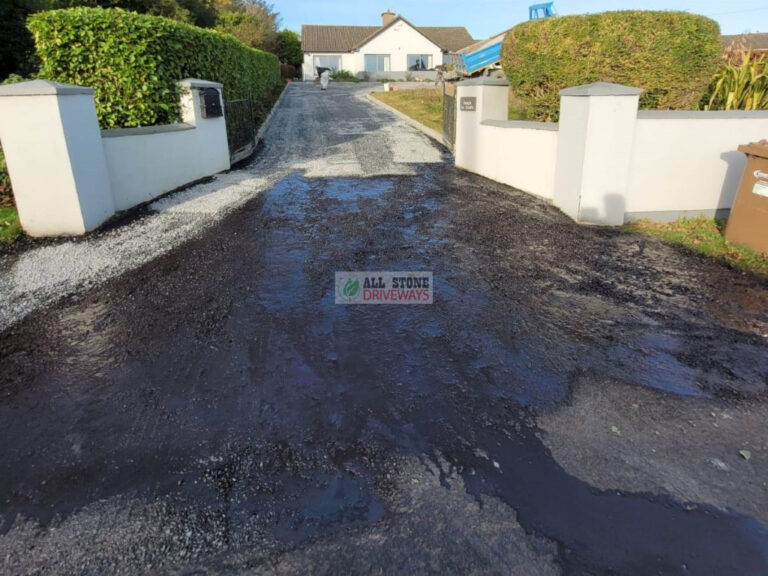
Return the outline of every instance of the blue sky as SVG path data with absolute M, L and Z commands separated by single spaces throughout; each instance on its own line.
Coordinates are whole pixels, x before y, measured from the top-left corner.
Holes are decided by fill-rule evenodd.
M 367 0 L 271 0 L 281 15 L 283 27 L 299 31 L 302 24 L 377 25 L 380 21 L 380 13 L 389 8 L 394 12 L 401 14 L 416 25 L 429 26 L 464 25 L 475 38 L 485 38 L 527 19 L 527 7 L 539 0 L 378 0 L 374 2 Z M 707 15 L 719 22 L 724 34 L 736 34 L 748 31 L 768 32 L 768 0 L 670 0 L 665 2 L 656 0 L 556 0 L 555 5 L 559 13 L 563 15 L 626 9 L 682 10 Z

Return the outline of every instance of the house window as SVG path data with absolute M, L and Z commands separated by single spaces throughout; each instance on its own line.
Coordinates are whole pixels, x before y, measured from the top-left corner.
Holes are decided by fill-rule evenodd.
M 319 56 L 314 56 L 313 62 L 315 70 L 316 71 L 318 67 L 332 69 L 333 71 L 337 71 L 341 69 L 341 56 L 333 55 L 323 55 Z
M 370 73 L 373 72 L 390 72 L 390 55 L 374 54 L 365 54 L 365 71 Z
M 417 70 L 433 70 L 433 62 L 431 54 L 409 54 L 407 57 L 407 62 L 408 70 L 416 71 Z

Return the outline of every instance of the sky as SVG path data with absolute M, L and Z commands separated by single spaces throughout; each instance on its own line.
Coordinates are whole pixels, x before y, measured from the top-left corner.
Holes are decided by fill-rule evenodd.
M 417 26 L 465 26 L 474 38 L 482 40 L 528 19 L 528 6 L 544 0 L 378 0 L 374 3 L 370 0 L 270 0 L 282 17 L 282 26 L 300 32 L 302 24 L 370 25 L 380 25 L 382 12 L 388 9 L 403 16 Z M 566 15 L 630 9 L 677 10 L 707 15 L 720 23 L 723 34 L 739 34 L 745 32 L 768 32 L 768 0 L 670 0 L 666 1 L 650 0 L 555 0 L 555 6 L 559 14 Z

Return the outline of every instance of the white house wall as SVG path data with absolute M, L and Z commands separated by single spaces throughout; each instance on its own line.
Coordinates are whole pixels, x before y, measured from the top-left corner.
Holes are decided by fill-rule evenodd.
M 433 66 L 442 64 L 442 53 L 441 49 L 416 30 L 403 21 L 399 21 L 364 45 L 359 50 L 358 71 L 364 71 L 364 54 L 390 54 L 390 71 L 403 73 L 408 71 L 407 60 L 408 54 L 432 54 Z
M 302 68 L 304 80 L 313 80 L 317 77 L 314 65 L 314 56 L 340 56 L 342 60 L 342 69 L 356 74 L 360 69 L 358 62 L 360 55 L 355 53 L 337 53 L 319 52 L 317 53 L 305 53 L 304 58 L 304 63 Z

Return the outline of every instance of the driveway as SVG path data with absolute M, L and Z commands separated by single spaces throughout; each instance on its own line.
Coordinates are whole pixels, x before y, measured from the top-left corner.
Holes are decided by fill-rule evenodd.
M 128 228 L 154 231 L 169 213 L 192 232 L 150 259 L 119 228 L 71 246 L 119 263 L 47 286 L 28 298 L 16 268 L 25 258 L 53 268 L 56 258 L 33 253 L 5 263 L 8 326 L 0 335 L 0 572 L 12 574 L 265 573 L 687 574 L 768 574 L 768 283 L 642 237 L 604 228 L 578 226 L 541 200 L 455 169 L 448 155 L 409 126 L 363 99 L 368 87 L 334 84 L 326 94 L 311 84 L 291 84 L 266 134 L 266 147 L 250 165 L 205 186 L 160 202 Z M 426 270 L 434 273 L 435 304 L 423 306 L 344 306 L 333 304 L 335 270 Z M 224 197 L 236 208 L 205 212 Z

